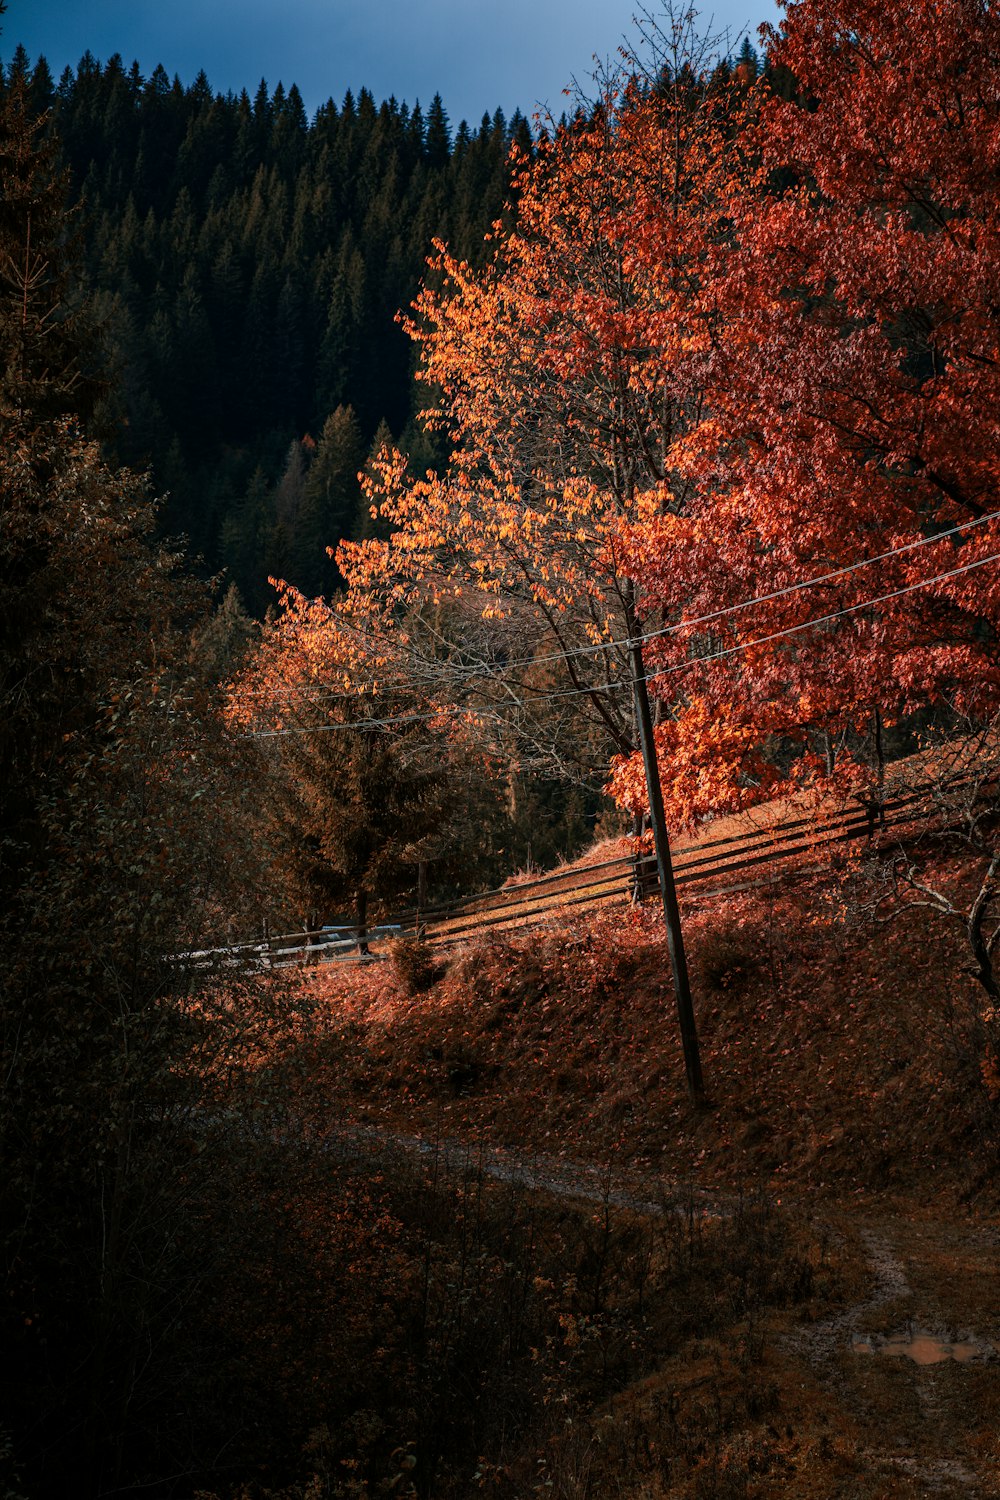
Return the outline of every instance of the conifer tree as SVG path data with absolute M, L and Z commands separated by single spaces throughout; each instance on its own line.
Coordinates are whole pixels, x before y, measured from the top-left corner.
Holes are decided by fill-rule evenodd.
M 467 130 L 451 142 L 447 115 L 439 95 L 426 113 L 389 99 L 378 105 L 367 88 L 321 107 L 311 125 L 295 85 L 220 96 L 202 73 L 186 88 L 158 65 L 147 79 L 116 56 L 103 65 L 88 54 L 53 87 L 48 69 L 24 55 L 17 55 L 0 81 L 0 95 L 26 89 L 38 106 L 53 102 L 48 130 L 58 131 L 73 201 L 88 200 L 81 226 L 89 278 L 110 314 L 108 361 L 124 393 L 115 407 L 129 423 L 117 436 L 119 456 L 152 469 L 157 488 L 172 491 L 165 525 L 195 539 L 209 569 L 223 562 L 222 537 L 231 555 L 233 533 L 226 495 L 240 495 L 258 463 L 275 486 L 288 441 L 318 427 L 338 405 L 353 406 L 365 447 L 382 417 L 399 433 L 415 408 L 409 349 L 394 319 L 416 292 L 433 236 L 442 233 L 477 263 L 483 256 L 482 236 L 501 211 L 507 187 L 508 126 L 498 115 L 472 151 Z M 247 599 L 267 597 L 264 576 L 244 584 Z M 179 486 L 171 453 L 182 453 L 189 474 Z M 203 496 L 218 495 L 222 513 L 209 516 Z
M 424 145 L 427 164 L 432 170 L 439 171 L 447 164 L 451 151 L 451 141 L 448 118 L 439 92 L 434 97 L 428 111 Z
M 239 753 L 218 725 L 213 691 L 189 668 L 189 643 L 203 591 L 182 576 L 177 555 L 153 540 L 154 512 L 145 482 L 108 465 L 79 429 L 90 402 L 81 329 L 67 311 L 74 299 L 72 267 L 50 150 L 26 120 L 22 87 L 15 84 L 0 102 L 0 492 L 0 1051 L 0 1143 L 5 1167 L 0 1186 L 0 1343 L 0 1409 L 31 1494 L 92 1496 L 140 1483 L 159 1441 L 154 1410 L 206 1353 L 190 1344 L 177 1363 L 172 1302 L 189 1294 L 205 1242 L 195 1252 L 185 1214 L 194 1180 L 181 1103 L 192 1102 L 177 1000 L 185 973 L 166 956 L 196 944 L 238 868 Z
M 257 627 L 245 607 L 236 584 L 230 583 L 225 593 L 210 617 L 195 632 L 192 638 L 191 651 L 192 658 L 214 681 L 222 683 L 232 678 L 243 663 L 257 634 Z
M 235 581 L 252 612 L 262 617 L 273 596 L 268 586 L 264 548 L 269 521 L 270 485 L 263 469 L 259 464 L 255 469 L 248 485 L 223 522 L 221 542 L 221 557 L 224 565 Z
M 384 540 L 389 536 L 389 528 L 374 511 L 364 487 L 359 495 L 352 526 L 347 535 L 351 541 L 360 541 L 376 538 Z M 389 426 L 383 418 L 376 430 L 363 471 L 368 483 L 374 482 L 378 471 L 379 456 L 395 450 L 395 443 Z
M 351 535 L 360 500 L 358 476 L 364 457 L 359 426 L 352 406 L 338 406 L 325 421 L 305 487 L 306 500 L 312 507 L 311 525 L 321 546 L 334 546 L 343 538 Z
M 419 863 L 441 840 L 442 830 L 456 804 L 455 784 L 439 746 L 420 734 L 401 735 L 378 727 L 387 703 L 342 698 L 330 713 L 291 727 L 280 739 L 285 795 L 278 805 L 286 881 L 303 906 L 308 928 L 348 915 L 357 929 L 359 946 L 365 951 L 372 908 L 385 913 L 415 888 Z
M 67 180 L 58 167 L 56 142 L 42 134 L 40 122 L 31 116 L 27 80 L 18 75 L 0 102 L 0 174 L 4 187 L 0 208 L 0 235 L 5 251 L 0 267 L 0 403 L 8 410 L 14 407 L 48 415 L 89 412 L 96 395 L 96 384 L 86 376 L 88 342 L 78 310 L 73 310 L 73 240 L 66 238 L 72 227 L 65 211 Z
M 272 498 L 270 524 L 265 544 L 266 576 L 291 580 L 301 577 L 303 569 L 308 564 L 309 540 L 303 533 L 303 525 L 308 454 L 304 444 L 294 439 L 287 451 L 284 470 Z

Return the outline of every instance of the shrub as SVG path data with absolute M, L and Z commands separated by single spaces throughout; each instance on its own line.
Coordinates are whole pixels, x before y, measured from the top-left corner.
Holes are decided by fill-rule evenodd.
M 427 992 L 445 975 L 447 963 L 436 956 L 426 941 L 420 938 L 400 938 L 392 944 L 391 960 L 395 977 L 405 992 L 411 996 Z
M 697 950 L 694 966 L 704 988 L 713 991 L 726 991 L 746 984 L 760 969 L 761 957 L 752 934 L 739 924 L 706 929 Z

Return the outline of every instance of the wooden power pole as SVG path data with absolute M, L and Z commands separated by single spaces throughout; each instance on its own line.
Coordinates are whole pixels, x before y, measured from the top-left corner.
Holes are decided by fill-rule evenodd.
M 663 805 L 662 793 L 641 643 L 630 620 L 628 650 L 637 719 L 644 766 L 657 867 L 689 1094 L 696 1104 L 703 1099 L 704 1089 L 700 1052 Z

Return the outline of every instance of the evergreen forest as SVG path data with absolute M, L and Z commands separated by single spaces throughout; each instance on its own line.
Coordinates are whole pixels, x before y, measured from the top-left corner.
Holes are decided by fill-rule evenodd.
M 45 118 L 68 173 L 68 204 L 77 206 L 89 314 L 101 331 L 100 365 L 108 388 L 96 420 L 117 461 L 152 474 L 156 490 L 168 496 L 160 526 L 182 536 L 210 572 L 225 568 L 251 611 L 259 615 L 275 600 L 267 577 L 284 577 L 310 593 L 328 590 L 337 580 L 324 550 L 370 525 L 355 478 L 367 456 L 387 439 L 400 441 L 418 468 L 436 460 L 415 420 L 412 350 L 395 317 L 415 297 L 435 237 L 481 261 L 485 236 L 510 199 L 509 148 L 533 149 L 526 119 L 495 114 L 453 130 L 439 95 L 426 108 L 375 99 L 366 88 L 320 108 L 310 122 L 296 86 L 222 97 L 202 73 L 187 87 L 158 67 L 147 78 L 116 56 L 102 63 L 87 55 L 55 83 L 43 58 L 32 63 L 20 48 L 6 67 L 3 87 L 24 84 L 32 112 Z

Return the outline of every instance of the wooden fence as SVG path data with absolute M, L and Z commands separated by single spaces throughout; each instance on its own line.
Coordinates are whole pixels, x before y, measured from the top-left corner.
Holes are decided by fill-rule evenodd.
M 394 938 L 420 936 L 434 949 L 446 949 L 482 932 L 540 926 L 575 908 L 591 908 L 607 903 L 647 899 L 659 892 L 654 854 L 624 854 L 598 863 L 555 872 L 444 904 L 401 911 L 388 922 L 369 928 L 364 938 L 369 953 L 359 955 L 356 931 L 349 927 L 270 937 L 257 942 L 205 950 L 182 956 L 196 968 L 231 966 L 266 968 L 326 962 L 362 962 L 383 952 Z M 889 798 L 880 805 L 859 803 L 834 814 L 797 816 L 700 843 L 674 853 L 674 876 L 683 904 L 712 900 L 741 891 L 766 886 L 785 875 L 817 870 L 825 861 L 824 856 L 838 844 L 866 842 L 891 830 L 897 839 L 916 832 L 927 823 L 929 790 L 925 785 Z
M 815 857 L 839 844 L 864 842 L 891 828 L 898 836 L 923 824 L 927 816 L 927 792 L 923 790 L 902 794 L 869 811 L 863 806 L 826 816 L 803 816 L 701 843 L 673 854 L 674 878 L 683 902 L 710 900 L 770 883 L 791 869 L 816 869 Z M 609 901 L 642 900 L 659 893 L 655 856 L 633 854 L 504 887 L 461 902 L 421 912 L 407 911 L 395 920 L 409 934 L 420 931 L 432 947 L 449 947 L 480 931 L 539 924 L 570 908 L 596 906 Z

